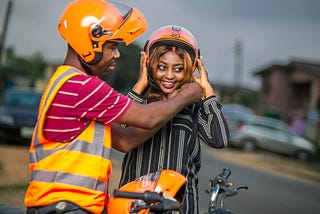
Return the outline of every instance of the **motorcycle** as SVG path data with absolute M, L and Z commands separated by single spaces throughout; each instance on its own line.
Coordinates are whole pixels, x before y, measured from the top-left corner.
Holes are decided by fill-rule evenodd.
M 231 174 L 231 170 L 227 168 L 224 168 L 221 173 L 214 177 L 215 178 L 210 179 L 210 189 L 205 191 L 210 197 L 208 207 L 208 213 L 205 214 L 232 214 L 234 213 L 230 210 L 224 207 L 224 198 L 229 197 L 237 195 L 238 191 L 241 189 L 248 189 L 248 185 L 242 185 L 235 187 L 233 187 L 233 183 L 228 181 Z
M 172 170 L 163 170 L 161 171 L 143 176 L 138 179 L 127 184 L 114 191 L 114 193 L 109 202 L 108 207 L 108 214 L 135 214 L 162 213 L 166 211 L 175 211 L 178 213 L 182 213 L 180 209 L 184 202 L 187 180 L 184 176 L 177 172 Z M 226 197 L 235 196 L 240 189 L 248 189 L 248 185 L 242 185 L 237 187 L 233 187 L 232 183 L 228 181 L 231 174 L 231 169 L 224 168 L 222 172 L 210 180 L 210 190 L 206 190 L 206 193 L 209 194 L 208 214 L 233 214 L 233 212 L 224 207 L 224 200 Z
M 177 172 L 172 170 L 164 170 L 157 172 L 148 174 L 124 185 L 117 190 L 114 191 L 113 196 L 109 201 L 108 206 L 108 214 L 132 214 L 161 213 L 170 210 L 174 210 L 178 211 L 182 205 L 184 200 L 187 180 L 184 176 Z

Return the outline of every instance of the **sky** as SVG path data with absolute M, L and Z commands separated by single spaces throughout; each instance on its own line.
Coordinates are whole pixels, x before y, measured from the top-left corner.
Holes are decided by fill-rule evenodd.
M 260 79 L 252 74 L 256 71 L 276 63 L 285 64 L 297 59 L 311 62 L 320 63 L 320 0 L 188 0 L 114 0 L 114 1 L 138 8 L 144 15 L 148 23 L 149 29 L 135 41 L 142 46 L 153 31 L 162 26 L 172 24 L 183 26 L 192 32 L 198 40 L 199 48 L 211 82 L 230 85 L 237 83 L 253 89 L 260 89 Z M 69 0 L 13 0 L 13 7 L 6 36 L 5 47 L 13 47 L 16 54 L 24 56 L 31 55 L 40 51 L 49 62 L 61 62 L 65 56 L 66 46 L 64 41 L 57 32 L 57 24 L 62 12 Z M 241 43 L 242 51 L 242 71 L 239 77 L 235 79 L 235 45 L 236 41 Z M 0 29 L 3 29 L 6 8 L 9 0 L 0 0 Z

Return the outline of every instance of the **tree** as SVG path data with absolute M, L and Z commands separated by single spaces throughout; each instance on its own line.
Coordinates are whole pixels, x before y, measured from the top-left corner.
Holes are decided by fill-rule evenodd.
M 47 64 L 44 58 L 40 52 L 37 52 L 29 57 L 17 56 L 12 48 L 9 48 L 7 52 L 7 58 L 6 62 L 3 67 L 3 82 L 9 81 L 14 82 L 15 78 L 20 77 L 26 78 L 26 80 L 29 80 L 30 84 L 29 86 L 33 86 L 38 78 L 42 78 L 44 76 L 44 72 L 47 65 Z

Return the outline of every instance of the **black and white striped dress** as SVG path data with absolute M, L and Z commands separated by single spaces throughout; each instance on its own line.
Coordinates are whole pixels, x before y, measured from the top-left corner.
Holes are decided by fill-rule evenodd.
M 123 160 L 122 167 L 122 173 L 120 183 L 121 186 L 144 175 L 164 169 L 169 169 L 174 170 L 184 175 L 188 181 L 185 201 L 183 209 L 183 213 L 195 214 L 199 213 L 198 202 L 198 174 L 201 164 L 201 152 L 200 141 L 201 141 L 215 148 L 222 148 L 228 144 L 229 136 L 229 130 L 225 119 L 221 111 L 221 106 L 217 101 L 215 95 L 185 108 L 179 113 L 163 127 L 151 138 L 143 144 L 126 154 Z M 142 96 L 130 91 L 128 96 L 134 100 L 141 103 L 146 103 Z M 196 137 L 192 137 L 192 133 L 196 133 Z M 192 131 L 196 128 L 196 132 Z

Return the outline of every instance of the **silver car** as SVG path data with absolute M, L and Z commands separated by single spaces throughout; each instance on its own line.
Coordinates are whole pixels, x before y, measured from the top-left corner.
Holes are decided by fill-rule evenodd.
M 259 149 L 287 155 L 303 160 L 310 160 L 314 158 L 316 153 L 316 148 L 313 143 L 293 133 L 289 128 L 287 124 L 279 120 L 264 117 L 254 116 L 246 116 L 236 121 L 230 129 L 230 146 L 241 148 L 248 151 L 251 151 Z

